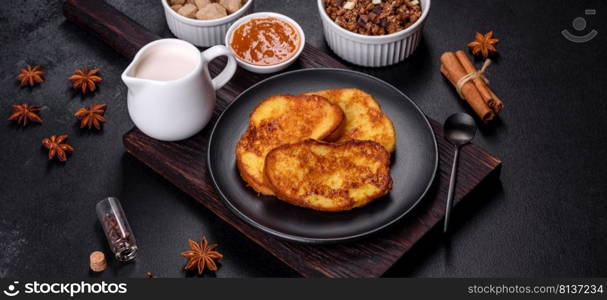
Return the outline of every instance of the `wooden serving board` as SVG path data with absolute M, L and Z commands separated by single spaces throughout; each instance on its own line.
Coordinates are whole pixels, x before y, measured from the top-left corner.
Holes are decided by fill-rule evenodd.
M 270 235 L 247 224 L 229 210 L 214 190 L 206 164 L 206 153 L 209 135 L 214 121 L 227 104 L 248 87 L 267 77 L 239 69 L 233 79 L 217 93 L 218 102 L 213 120 L 204 130 L 192 138 L 178 142 L 163 142 L 150 138 L 135 128 L 123 135 L 126 150 L 214 213 L 219 217 L 305 277 L 379 277 L 387 270 L 425 234 L 444 217 L 447 192 L 453 149 L 443 138 L 442 126 L 434 120 L 429 120 L 437 137 L 439 156 L 439 169 L 433 186 L 426 196 L 412 212 L 397 223 L 382 231 L 359 241 L 328 245 L 312 245 L 286 241 Z M 133 57 L 137 50 L 147 43 L 159 38 L 101 0 L 68 0 L 64 6 L 64 15 L 70 20 L 93 32 L 100 38 L 126 57 Z M 499 174 L 501 161 L 476 145 L 467 145 L 461 149 L 455 198 L 455 205 L 459 202 L 478 185 L 490 176 Z M 289 69 L 324 67 L 346 68 L 343 64 L 307 44 L 298 62 Z M 211 73 L 215 74 L 222 69 L 224 62 L 217 59 L 210 64 Z

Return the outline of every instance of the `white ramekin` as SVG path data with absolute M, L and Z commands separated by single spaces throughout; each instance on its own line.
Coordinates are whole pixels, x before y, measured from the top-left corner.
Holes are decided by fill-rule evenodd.
M 281 14 L 269 12 L 258 12 L 246 16 L 233 23 L 228 30 L 225 39 L 225 44 L 232 52 L 237 62 L 242 68 L 255 73 L 263 74 L 274 73 L 283 70 L 292 64 L 301 54 L 305 45 L 305 35 L 303 30 L 297 22 L 286 16 Z M 235 54 L 230 44 L 232 34 L 238 26 L 254 18 L 264 18 L 266 17 L 274 17 L 292 25 L 297 31 L 300 37 L 300 44 L 295 54 L 287 60 L 279 64 L 264 66 L 251 64 L 243 60 Z
M 252 11 L 252 5 L 254 0 L 249 0 L 237 11 L 225 17 L 212 20 L 200 20 L 188 18 L 181 15 L 174 11 L 169 5 L 167 0 L 161 0 L 165 13 L 167 23 L 170 30 L 175 36 L 198 46 L 205 47 L 209 47 L 223 43 L 226 32 L 230 25 L 239 18 Z
M 412 54 L 419 44 L 426 19 L 429 12 L 431 0 L 419 0 L 422 10 L 422 15 L 413 25 L 399 32 L 381 36 L 369 36 L 351 32 L 336 24 L 327 14 L 324 8 L 324 0 L 317 0 L 320 15 L 323 26 L 325 38 L 329 46 L 338 56 L 347 61 L 357 65 L 369 67 L 379 67 L 391 65 L 400 62 Z

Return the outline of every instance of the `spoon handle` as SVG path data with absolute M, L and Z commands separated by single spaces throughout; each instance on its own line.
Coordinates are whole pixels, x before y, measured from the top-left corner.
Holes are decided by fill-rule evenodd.
M 451 174 L 450 178 L 449 187 L 446 206 L 446 210 L 444 224 L 444 233 L 446 233 L 448 229 L 448 225 L 450 217 L 452 206 L 454 194 L 455 182 L 457 172 L 457 168 L 459 153 L 459 146 L 456 146 L 455 149 L 453 161 Z

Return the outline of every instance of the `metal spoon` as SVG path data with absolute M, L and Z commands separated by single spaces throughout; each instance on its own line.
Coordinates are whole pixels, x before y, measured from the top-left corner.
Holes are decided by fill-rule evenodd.
M 444 232 L 447 232 L 454 194 L 454 190 L 457 171 L 457 167 L 460 147 L 470 142 L 475 135 L 477 128 L 473 118 L 469 115 L 465 113 L 456 113 L 447 118 L 444 124 L 444 135 L 445 139 L 455 146 L 455 151 L 454 155 L 447 199 L 445 219 L 444 222 Z

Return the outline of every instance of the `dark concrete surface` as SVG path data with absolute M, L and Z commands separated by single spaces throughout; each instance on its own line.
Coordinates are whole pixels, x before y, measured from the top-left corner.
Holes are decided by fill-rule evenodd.
M 442 121 L 453 112 L 470 111 L 440 74 L 438 58 L 442 51 L 464 49 L 476 31 L 494 30 L 501 41 L 498 46 L 501 57 L 489 70 L 491 86 L 505 100 L 506 108 L 497 124 L 482 129 L 474 141 L 504 161 L 501 179 L 485 185 L 455 209 L 452 231 L 448 239 L 436 228 L 400 260 L 387 276 L 471 277 L 523 276 L 607 276 L 607 174 L 605 130 L 607 62 L 607 24 L 604 17 L 607 7 L 603 1 L 530 1 L 434 0 L 420 49 L 409 59 L 393 67 L 370 69 L 355 68 L 377 76 L 393 84 L 412 98 L 429 117 Z M 126 89 L 118 77 L 129 62 L 93 37 L 66 21 L 61 12 L 62 1 L 6 1 L 0 10 L 0 115 L 5 121 L 0 127 L 0 277 L 143 277 L 148 270 L 163 278 L 191 276 L 181 270 L 186 260 L 178 254 L 187 248 L 187 239 L 206 235 L 225 255 L 216 277 L 297 276 L 294 272 L 140 163 L 125 153 L 120 137 L 133 126 L 127 114 L 125 99 Z M 122 265 L 110 260 L 110 268 L 99 276 L 88 272 L 88 254 L 97 249 L 109 251 L 96 219 L 94 203 L 111 194 L 121 199 L 141 249 L 135 263 Z M 323 37 L 315 1 L 256 0 L 256 11 L 275 11 L 289 15 L 302 24 L 309 43 L 330 53 Z M 159 1 L 112 1 L 113 5 L 155 33 L 170 37 Z M 99 67 L 104 80 L 95 95 L 82 97 L 72 91 L 66 79 L 74 68 Z M 78 108 L 96 102 L 108 103 L 107 122 L 99 133 L 79 129 L 73 115 Z M 40 139 L 53 134 L 70 134 L 69 142 L 77 149 L 66 164 L 49 162 L 40 145 Z M 20 128 L 7 121 L 11 104 L 23 101 L 41 105 L 44 124 Z M 592 27 L 600 32 L 595 39 L 585 44 L 575 44 L 564 39 L 560 31 L 571 26 L 572 19 L 583 16 L 586 8 L 597 9 L 597 16 L 587 16 L 587 33 Z M 45 83 L 33 88 L 19 88 L 14 76 L 28 63 L 41 64 L 47 73 Z

